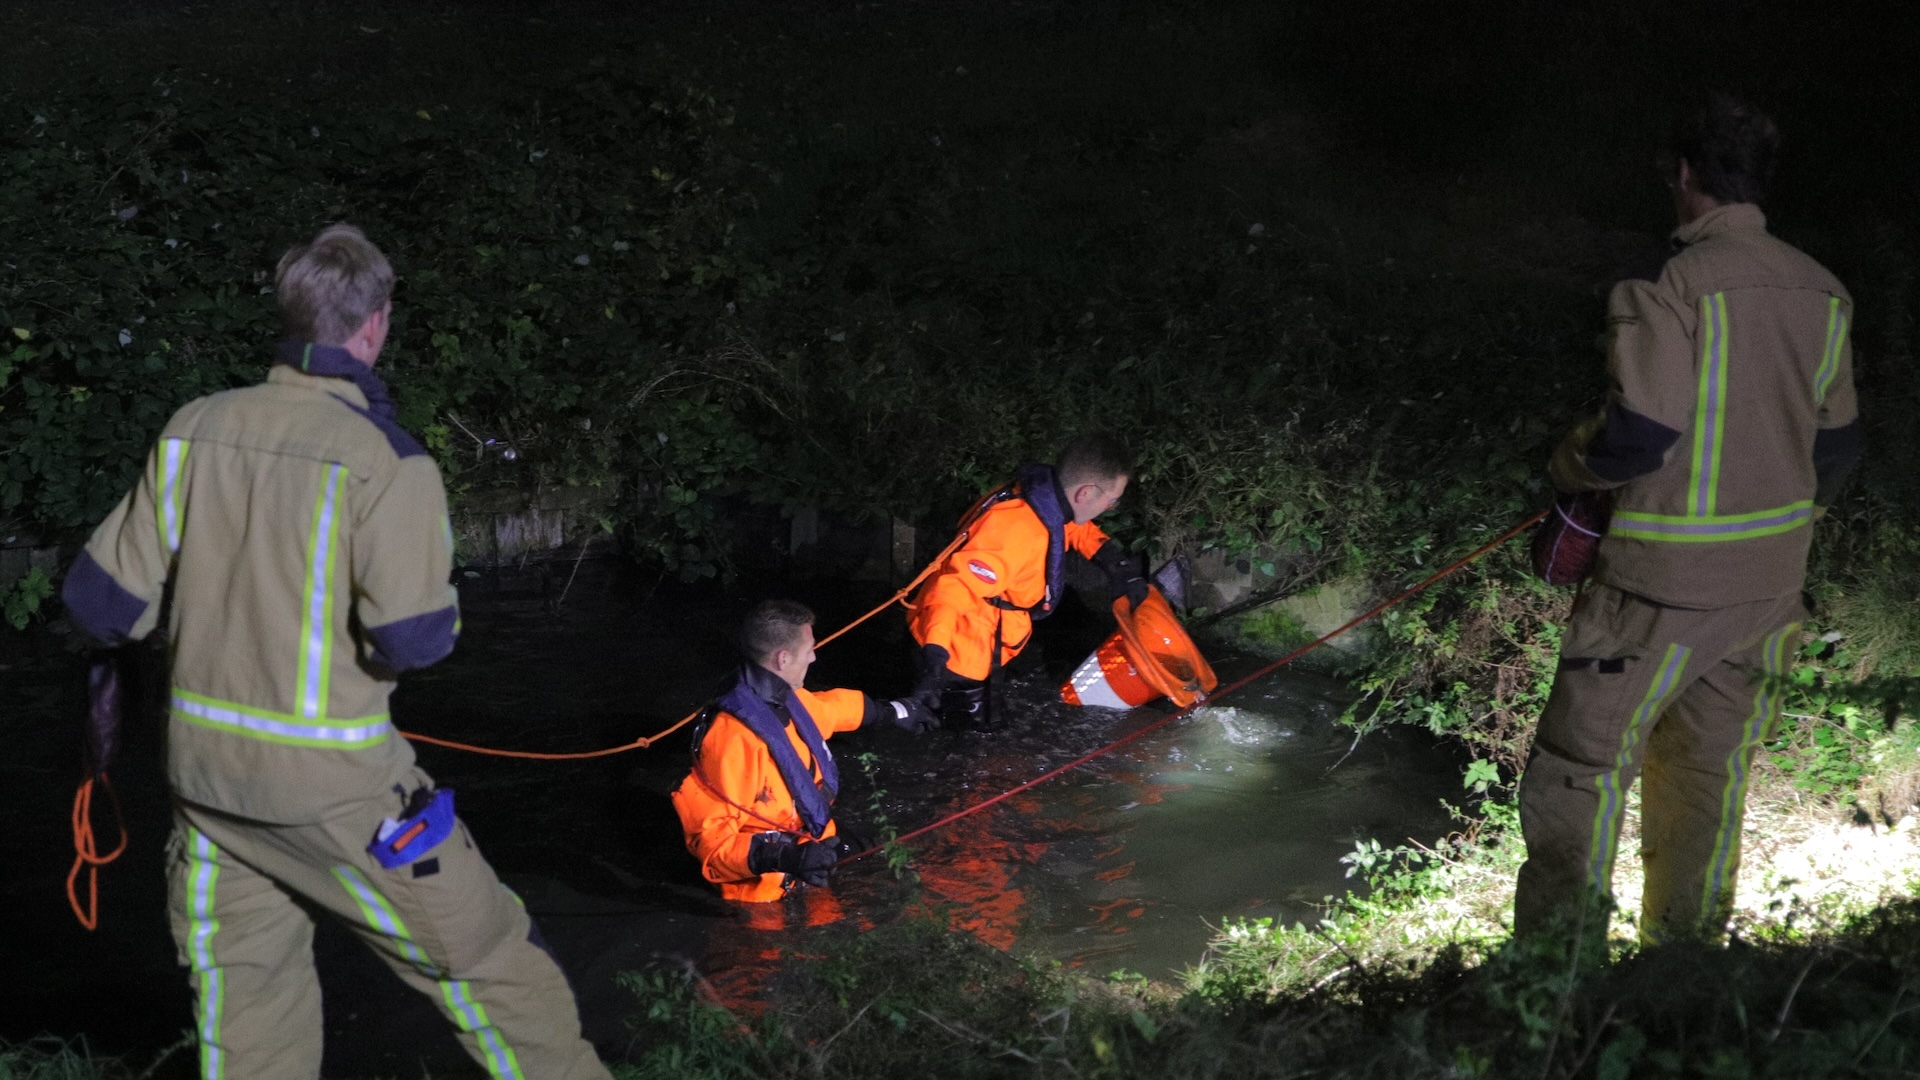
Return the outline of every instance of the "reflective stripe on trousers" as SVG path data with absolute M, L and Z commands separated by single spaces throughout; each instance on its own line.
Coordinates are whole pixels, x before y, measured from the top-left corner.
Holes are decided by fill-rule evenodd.
M 1777 678 L 1785 671 L 1786 643 L 1800 632 L 1800 623 L 1789 623 L 1767 638 L 1762 648 L 1762 683 L 1756 694 L 1751 714 L 1743 729 L 1741 742 L 1729 756 L 1726 765 L 1727 779 L 1722 794 L 1720 819 L 1704 883 L 1700 911 L 1703 918 L 1709 918 L 1723 899 L 1729 863 L 1738 846 L 1744 813 L 1744 800 L 1751 773 L 1751 755 L 1768 734 L 1780 715 L 1782 694 Z
M 215 915 L 215 894 L 219 870 L 215 861 L 218 851 L 211 840 L 197 830 L 190 829 L 186 855 L 188 866 L 188 957 L 198 983 L 196 1030 L 200 1047 L 202 1080 L 220 1080 L 224 1075 L 224 1051 L 220 1043 L 225 1001 L 225 971 L 214 962 L 214 942 L 221 925 Z
M 1619 833 L 1625 812 L 1626 790 L 1620 780 L 1632 762 L 1641 731 L 1658 718 L 1679 685 L 1691 650 L 1687 646 L 1670 644 L 1640 703 L 1631 715 L 1621 737 L 1621 742 L 1612 770 L 1598 775 L 1599 801 L 1592 827 L 1587 864 L 1589 884 L 1598 892 L 1609 893 Z
M 437 982 L 447 1011 L 461 1031 L 473 1034 L 484 1053 L 487 1071 L 496 1080 L 524 1080 L 516 1055 L 499 1031 L 489 1021 L 485 1008 L 473 995 L 468 981 L 443 978 L 444 974 L 412 939 L 403 920 L 390 903 L 360 871 L 348 865 L 336 865 L 332 873 L 350 895 L 371 929 L 394 942 L 399 952 L 423 974 Z

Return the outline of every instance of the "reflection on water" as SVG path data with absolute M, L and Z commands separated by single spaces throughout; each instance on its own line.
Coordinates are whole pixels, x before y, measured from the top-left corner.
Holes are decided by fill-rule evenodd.
M 1354 750 L 1332 721 L 1351 694 L 1334 681 L 1289 674 L 1264 681 L 1098 760 L 913 842 L 918 885 L 894 879 L 876 856 L 840 873 L 830 891 L 807 890 L 774 905 L 727 905 L 700 879 L 666 795 L 688 768 L 685 732 L 644 752 L 576 761 L 526 761 L 420 746 L 420 761 L 440 784 L 459 790 L 461 813 L 489 859 L 535 914 L 578 991 L 584 1026 L 610 1053 L 627 1044 L 633 1002 L 615 976 L 653 964 L 694 965 L 716 997 L 743 1006 L 760 999 L 786 957 L 835 947 L 818 929 L 861 931 L 925 910 L 999 948 L 1038 950 L 1094 972 L 1123 968 L 1159 975 L 1198 959 L 1213 921 L 1243 914 L 1310 920 L 1316 900 L 1347 887 L 1338 860 L 1359 839 L 1435 838 L 1448 825 L 1436 800 L 1457 790 L 1458 764 L 1428 744 L 1375 734 Z M 73 797 L 73 719 L 84 714 L 84 669 L 51 641 L 24 661 L 3 660 L 12 715 L 8 793 L 22 827 L 0 834 L 0 886 L 16 928 L 0 966 L 35 990 L 0 1016 L 0 1038 L 78 1032 L 119 1039 L 107 1049 L 152 1051 L 190 1022 L 189 1000 L 164 923 L 164 854 L 172 807 L 161 776 L 165 655 L 147 649 L 116 785 L 133 844 L 104 878 L 102 928 L 89 935 L 74 923 L 58 881 L 72 857 L 65 830 L 54 829 Z M 404 729 L 496 747 L 560 752 L 614 746 L 668 726 L 714 692 L 737 663 L 730 638 L 750 598 L 671 589 L 615 563 L 587 564 L 559 605 L 571 568 L 532 567 L 461 580 L 466 633 L 452 658 L 404 679 L 392 712 Z M 839 814 L 846 827 L 873 832 L 872 801 L 903 832 L 1003 792 L 1168 714 L 1151 706 L 1129 713 L 1066 707 L 1055 695 L 1063 675 L 1112 630 L 1103 613 L 1067 607 L 1045 623 L 1017 672 L 1004 729 L 911 737 L 887 725 L 834 740 L 845 784 Z M 399 1075 L 427 1061 L 458 1070 L 466 1060 L 429 1003 L 390 978 L 349 934 L 322 928 L 315 945 L 328 1008 L 328 1075 Z M 824 649 L 810 682 L 897 695 L 911 685 L 910 647 L 897 609 Z M 797 595 L 837 627 L 881 598 L 835 582 Z M 1224 678 L 1252 669 L 1252 660 L 1213 656 Z M 880 763 L 873 782 L 852 762 L 869 751 Z
M 1308 675 L 1282 675 L 1248 689 L 1234 702 L 1207 707 L 1082 767 L 914 842 L 917 893 L 873 865 L 842 873 L 833 888 L 840 909 L 867 922 L 895 917 L 910 904 L 935 909 L 951 925 L 999 948 L 1033 950 L 1096 974 L 1125 968 L 1164 977 L 1195 961 L 1220 919 L 1245 915 L 1312 922 L 1320 901 L 1351 886 L 1339 861 L 1361 838 L 1433 840 L 1450 824 L 1441 800 L 1457 792 L 1457 762 L 1416 740 L 1376 734 L 1358 745 L 1331 721 L 1352 696 L 1341 684 Z M 1166 715 L 1148 708 L 1129 714 L 1060 706 L 1037 679 L 1012 694 L 1019 718 L 1007 732 L 943 734 L 956 765 L 895 786 L 883 775 L 895 821 L 916 824 L 1016 785 L 1079 753 Z M 785 909 L 755 924 L 790 929 L 803 921 L 818 925 L 817 908 Z M 960 793 L 932 781 L 965 775 Z M 895 772 L 912 766 L 914 754 L 891 760 Z

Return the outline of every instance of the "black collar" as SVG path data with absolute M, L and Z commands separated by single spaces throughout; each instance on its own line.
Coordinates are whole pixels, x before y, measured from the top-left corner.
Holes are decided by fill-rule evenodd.
M 786 681 L 757 662 L 743 663 L 741 679 L 757 696 L 784 713 L 792 689 Z
M 392 420 L 397 411 L 386 385 L 370 368 L 342 347 L 294 341 L 282 341 L 276 347 L 276 361 L 309 375 L 348 380 L 360 389 L 367 400 L 367 411 L 383 419 Z

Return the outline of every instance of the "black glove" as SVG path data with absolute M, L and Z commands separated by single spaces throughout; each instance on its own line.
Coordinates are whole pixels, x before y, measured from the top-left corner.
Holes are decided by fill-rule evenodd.
M 825 843 L 797 839 L 792 833 L 766 832 L 754 836 L 748 855 L 748 870 L 756 874 L 780 872 L 796 878 L 807 885 L 825 887 L 829 874 L 841 857 L 838 851 L 839 840 Z
M 1128 554 L 1117 541 L 1110 539 L 1096 551 L 1090 561 L 1106 574 L 1110 598 L 1116 600 L 1125 596 L 1136 609 L 1147 598 L 1149 589 L 1144 555 Z
M 941 707 L 941 694 L 943 687 L 953 678 L 946 665 L 951 654 L 942 646 L 932 643 L 922 646 L 917 663 L 919 669 L 918 680 L 909 698 L 929 713 L 937 715 Z
M 937 713 L 923 704 L 917 696 L 911 696 L 907 698 L 890 701 L 886 703 L 892 710 L 892 718 L 895 725 L 912 734 L 918 735 L 941 727 Z

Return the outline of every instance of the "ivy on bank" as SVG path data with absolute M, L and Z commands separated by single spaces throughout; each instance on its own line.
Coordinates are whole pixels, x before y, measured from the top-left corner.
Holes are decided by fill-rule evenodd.
M 165 76 L 153 84 L 0 98 L 0 330 L 0 515 L 42 530 L 73 530 L 100 518 L 131 480 L 147 446 L 172 409 L 194 396 L 259 381 L 277 320 L 270 285 L 278 254 L 328 221 L 350 219 L 375 236 L 397 264 L 396 331 L 383 372 L 394 385 L 404 425 L 423 434 L 458 493 L 478 483 L 621 485 L 641 537 L 664 559 L 711 573 L 713 559 L 696 493 L 747 479 L 763 455 L 742 373 L 708 361 L 713 326 L 733 307 L 769 294 L 777 279 L 735 257 L 731 245 L 745 165 L 716 149 L 731 113 L 707 94 L 664 90 L 601 64 L 531 90 L 520 109 L 327 107 L 256 101 L 237 109 L 211 80 Z

